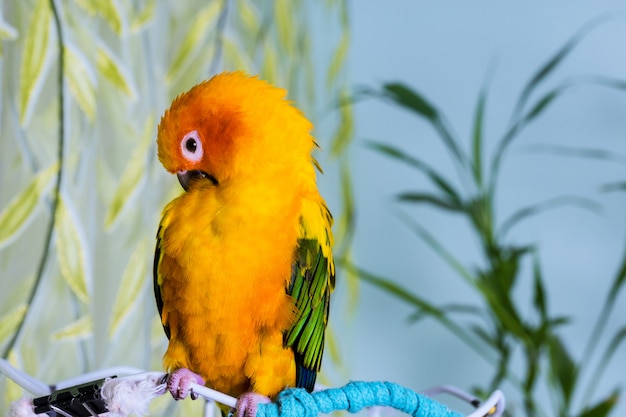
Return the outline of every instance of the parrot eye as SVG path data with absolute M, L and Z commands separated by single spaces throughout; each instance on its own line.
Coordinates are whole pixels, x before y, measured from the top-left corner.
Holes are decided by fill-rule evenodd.
M 197 162 L 202 158 L 203 154 L 202 142 L 201 142 L 197 131 L 188 132 L 183 138 L 181 142 L 181 150 L 184 157 L 188 160 L 193 162 Z

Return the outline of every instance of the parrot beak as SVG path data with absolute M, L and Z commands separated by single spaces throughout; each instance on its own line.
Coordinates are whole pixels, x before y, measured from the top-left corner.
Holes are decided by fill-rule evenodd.
M 199 170 L 187 170 L 183 171 L 180 171 L 176 174 L 181 185 L 185 191 L 188 191 L 191 183 L 197 180 L 208 180 L 214 185 L 218 185 L 217 179 L 211 175 L 203 171 Z

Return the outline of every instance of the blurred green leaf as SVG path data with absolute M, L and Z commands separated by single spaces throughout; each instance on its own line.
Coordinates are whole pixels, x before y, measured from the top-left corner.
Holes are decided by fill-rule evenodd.
M 294 28 L 294 18 L 292 14 L 293 6 L 288 0 L 274 0 L 274 20 L 277 30 L 279 45 L 282 51 L 288 56 L 294 53 L 295 49 L 295 43 L 294 43 L 296 32 Z
M 355 219 L 356 211 L 354 203 L 354 192 L 352 178 L 350 172 L 349 165 L 346 163 L 340 167 L 341 171 L 340 179 L 341 181 L 341 193 L 343 206 L 342 209 L 341 214 L 338 220 L 336 236 L 337 242 L 341 245 L 337 247 L 339 252 L 343 252 L 350 246 L 355 229 Z
M 533 257 L 533 272 L 534 290 L 533 303 L 541 318 L 542 324 L 548 320 L 548 312 L 545 288 L 544 285 L 544 280 L 539 261 L 539 256 L 535 253 Z
M 136 246 L 124 271 L 113 307 L 112 316 L 109 331 L 111 337 L 118 331 L 125 319 L 130 313 L 141 301 L 140 295 L 145 283 L 147 282 L 146 278 L 148 271 L 148 244 L 147 239 L 142 239 Z
M 329 88 L 334 84 L 341 69 L 344 66 L 350 44 L 350 34 L 349 30 L 344 30 L 339 45 L 338 45 L 330 62 L 331 62 L 327 72 L 326 83 L 327 87 Z
M 575 387 L 578 374 L 578 369 L 567 350 L 560 339 L 557 335 L 553 335 L 550 341 L 549 348 L 549 365 L 553 380 L 554 385 L 562 397 L 563 403 L 562 409 L 567 410 L 571 402 L 574 387 Z
M 476 281 L 476 286 L 480 291 L 483 298 L 487 301 L 492 315 L 501 323 L 501 327 L 515 336 L 526 345 L 531 345 L 531 338 L 524 325 L 517 310 L 508 297 L 503 297 L 502 292 L 496 291 L 484 281 Z
M 397 104 L 423 117 L 432 123 L 436 123 L 439 118 L 439 111 L 427 100 L 423 96 L 407 86 L 400 83 L 388 83 L 383 85 L 383 96 L 390 99 Z
M 423 161 L 413 157 L 399 149 L 383 143 L 373 142 L 370 141 L 365 144 L 371 148 L 385 155 L 403 162 L 427 175 L 440 190 L 444 192 L 451 201 L 454 206 L 462 207 L 463 205 L 461 198 L 454 188 L 444 177 L 440 175 L 429 165 Z
M 70 44 L 66 43 L 64 48 L 65 60 L 64 71 L 70 91 L 79 106 L 89 120 L 93 121 L 95 116 L 96 108 L 96 77 L 88 61 L 82 53 L 76 48 Z
M 382 96 L 391 100 L 397 104 L 426 119 L 437 132 L 445 145 L 454 157 L 456 161 L 462 166 L 467 165 L 467 157 L 462 151 L 450 130 L 444 122 L 444 118 L 440 111 L 418 92 L 403 84 L 399 83 L 388 83 L 383 85 L 383 89 Z
M 495 349 L 497 349 L 497 345 L 494 339 L 496 339 L 486 329 L 477 325 L 470 325 L 469 328 L 472 332 L 488 346 L 490 346 Z
M 130 27 L 133 32 L 136 32 L 140 30 L 148 23 L 153 20 L 156 11 L 157 1 L 155 0 L 145 0 L 141 3 L 143 6 L 139 12 L 139 13 L 134 16 Z
M 117 2 L 113 0 L 73 0 L 91 16 L 97 15 L 105 20 L 114 33 L 118 36 L 122 34 L 122 17 L 121 12 L 118 8 Z
M 605 417 L 609 415 L 614 408 L 619 402 L 619 390 L 616 390 L 609 396 L 596 404 L 586 408 L 583 411 L 578 417 Z
M 568 84 L 558 86 L 541 97 L 522 118 L 515 123 L 506 133 L 498 143 L 491 162 L 491 170 L 492 174 L 490 187 L 492 192 L 498 177 L 500 166 L 505 153 L 508 148 L 523 129 L 527 127 L 531 122 L 545 111 L 552 102 L 564 92 L 568 88 L 572 86 Z
M 593 375 L 590 380 L 590 386 L 594 387 L 600 383 L 602 376 L 608 367 L 615 353 L 619 347 L 623 344 L 626 339 L 626 325 L 624 325 L 616 332 L 610 342 L 602 356 L 601 355 L 600 361 Z
M 5 247 L 18 237 L 30 220 L 41 198 L 44 194 L 51 180 L 58 170 L 58 164 L 55 164 L 50 167 L 40 172 L 22 192 L 13 198 L 5 208 L 0 213 L 0 248 Z
M 181 43 L 174 48 L 176 54 L 168 71 L 166 77 L 166 82 L 169 84 L 173 83 L 187 66 L 191 64 L 195 52 L 205 43 L 208 34 L 211 29 L 215 27 L 215 22 L 220 12 L 222 5 L 222 1 L 211 1 L 194 16 L 193 22 L 188 29 L 185 31 L 186 35 Z
M 559 145 L 539 144 L 531 145 L 528 148 L 534 152 L 549 153 L 558 156 L 578 157 L 582 158 L 595 159 L 617 163 L 622 165 L 626 165 L 626 156 L 616 152 L 602 149 L 592 148 L 584 148 Z
M 83 316 L 83 317 L 71 323 L 58 330 L 51 335 L 52 340 L 57 341 L 74 341 L 87 339 L 93 335 L 94 324 L 91 316 Z
M 602 207 L 593 200 L 586 198 L 574 196 L 560 196 L 535 204 L 525 207 L 517 211 L 503 222 L 498 233 L 501 238 L 504 238 L 512 228 L 522 221 L 528 218 L 536 215 L 548 210 L 553 209 L 558 207 L 569 206 L 581 208 L 597 213 L 601 211 Z
M 261 25 L 258 11 L 256 7 L 253 3 L 249 1 L 239 0 L 237 3 L 238 16 L 247 32 L 251 35 L 256 35 L 260 30 Z
M 278 54 L 274 45 L 270 41 L 266 39 L 263 46 L 263 57 L 261 69 L 261 77 L 265 79 L 271 83 L 276 85 L 280 84 L 279 81 L 279 63 Z
M 455 203 L 446 199 L 431 193 L 409 192 L 405 192 L 398 195 L 398 198 L 400 201 L 412 203 L 426 203 L 432 205 L 436 207 L 455 212 L 463 212 L 464 208 L 459 206 Z
M 34 105 L 37 101 L 50 61 L 50 44 L 51 12 L 48 0 L 37 0 L 25 37 L 22 55 L 20 74 L 20 112 L 20 122 L 23 126 L 29 121 Z
M 225 35 L 222 39 L 222 44 L 224 56 L 224 66 L 227 68 L 237 69 L 249 72 L 253 70 L 254 65 L 248 56 L 243 52 L 242 47 Z
M 337 128 L 331 141 L 331 148 L 330 152 L 332 156 L 336 157 L 344 152 L 352 141 L 354 134 L 354 115 L 351 107 L 347 105 L 339 107 L 339 119 Z M 346 89 L 342 89 L 340 93 L 340 100 L 347 99 L 348 93 Z
M 469 283 L 473 286 L 475 283 L 475 277 L 453 256 L 452 256 L 436 238 L 420 225 L 405 215 L 400 216 L 407 226 L 408 226 L 426 243 L 454 270 Z
M 57 254 L 60 270 L 63 277 L 70 288 L 79 300 L 86 304 L 90 302 L 90 280 L 88 276 L 90 270 L 87 264 L 86 245 L 86 238 L 77 213 L 75 209 L 67 198 L 63 196 L 59 202 L 55 225 Z
M 614 303 L 615 299 L 623 286 L 626 282 L 626 252 L 623 256 L 621 265 L 615 278 L 612 284 L 607 297 L 607 302 L 604 304 L 611 305 Z
M 96 62 L 97 68 L 101 75 L 115 86 L 133 101 L 137 96 L 137 90 L 128 71 L 123 65 L 105 45 L 102 44 L 97 47 Z
M 425 314 L 433 318 L 458 337 L 465 342 L 483 357 L 489 358 L 489 353 L 485 351 L 484 346 L 469 333 L 464 327 L 449 319 L 446 313 L 425 299 L 415 294 L 398 284 L 390 280 L 370 273 L 364 270 L 351 265 L 343 265 L 348 269 L 352 269 L 358 274 L 359 278 L 375 286 L 393 296 L 417 308 Z
M 603 185 L 601 191 L 605 192 L 626 191 L 626 182 L 613 182 L 615 183 L 611 183 L 605 184 Z
M 486 88 L 482 88 L 479 96 L 474 119 L 472 147 L 472 164 L 474 176 L 477 185 L 482 185 L 482 173 L 483 169 L 482 164 L 483 131 L 484 115 L 487 96 Z
M 25 304 L 21 304 L 0 317 L 0 343 L 4 342 L 8 337 L 12 335 L 17 328 L 22 319 L 26 313 L 28 306 Z
M 559 65 L 589 33 L 594 29 L 607 22 L 607 16 L 602 16 L 592 20 L 586 24 L 580 29 L 552 56 L 547 60 L 531 78 L 524 87 L 519 97 L 514 110 L 512 119 L 515 124 L 519 119 L 530 96 L 541 83 L 545 79 L 556 69 Z
M 110 229 L 116 224 L 122 211 L 133 202 L 137 194 L 145 182 L 147 177 L 146 168 L 147 154 L 153 138 L 154 120 L 154 116 L 149 116 L 146 120 L 141 140 L 131 155 L 122 174 L 118 185 L 105 216 L 105 228 Z
M 450 304 L 444 305 L 439 307 L 440 311 L 446 314 L 461 314 L 477 316 L 482 316 L 482 310 L 474 305 L 467 304 L 453 303 Z M 416 312 L 410 315 L 408 319 L 409 322 L 414 323 L 428 316 L 428 314 L 420 309 Z

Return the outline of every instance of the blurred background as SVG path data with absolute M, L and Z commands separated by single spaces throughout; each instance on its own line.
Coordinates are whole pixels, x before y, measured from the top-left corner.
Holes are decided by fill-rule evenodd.
M 339 386 L 350 379 L 395 381 L 416 390 L 449 383 L 482 396 L 498 386 L 506 392 L 510 415 L 599 417 L 624 414 L 626 309 L 621 289 L 626 278 L 625 200 L 626 60 L 622 45 L 626 34 L 626 8 L 618 1 L 495 2 L 335 1 L 183 1 L 174 6 L 164 2 L 5 0 L 1 6 L 0 198 L 0 352 L 16 366 L 50 384 L 92 370 L 121 365 L 158 370 L 166 344 L 153 301 L 151 269 L 155 231 L 163 205 L 181 191 L 176 180 L 164 171 L 155 157 L 155 130 L 160 116 L 173 97 L 220 70 L 244 69 L 289 90 L 289 95 L 316 125 L 315 135 L 324 151 L 316 155 L 325 171 L 318 181 L 336 220 L 338 274 L 322 383 Z M 153 415 L 200 415 L 199 403 L 155 400 Z M 24 393 L 0 376 L 0 410 Z

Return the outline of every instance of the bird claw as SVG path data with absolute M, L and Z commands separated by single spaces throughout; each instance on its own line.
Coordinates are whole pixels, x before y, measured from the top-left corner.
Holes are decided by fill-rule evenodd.
M 167 381 L 167 388 L 175 400 L 181 400 L 186 398 L 190 393 L 192 382 L 203 386 L 205 382 L 202 377 L 186 368 L 180 368 L 169 375 Z M 195 400 L 198 395 L 191 391 L 191 398 Z
M 272 402 L 269 398 L 260 394 L 252 392 L 248 392 L 241 395 L 237 401 L 236 408 L 236 413 L 237 417 L 256 417 L 258 406 L 260 404 L 266 404 Z

